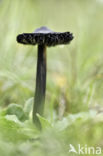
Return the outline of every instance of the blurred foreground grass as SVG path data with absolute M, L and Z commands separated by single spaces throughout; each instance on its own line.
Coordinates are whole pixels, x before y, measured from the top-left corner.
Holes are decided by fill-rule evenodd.
M 102 33 L 103 25 L 103 5 L 102 0 L 61 0 L 47 0 L 31 0 L 27 1 L 23 0 L 21 1 L 17 0 L 13 1 L 7 0 L 1 0 L 0 3 L 0 109 L 0 152 L 2 156 L 27 156 L 34 156 L 32 155 L 41 156 L 53 156 L 58 155 L 63 156 L 70 155 L 68 152 L 69 148 L 69 144 L 73 144 L 75 147 L 78 144 L 92 146 L 99 146 L 103 148 L 103 133 L 102 135 L 103 127 L 103 37 Z M 35 85 L 36 62 L 37 58 L 36 47 L 23 46 L 16 43 L 16 38 L 17 34 L 25 32 L 32 32 L 40 26 L 46 26 L 55 31 L 71 31 L 74 35 L 74 39 L 70 45 L 48 48 L 47 77 L 47 87 L 45 111 L 45 119 L 40 118 L 43 125 L 43 132 L 39 133 L 31 122 L 31 110 L 34 93 Z

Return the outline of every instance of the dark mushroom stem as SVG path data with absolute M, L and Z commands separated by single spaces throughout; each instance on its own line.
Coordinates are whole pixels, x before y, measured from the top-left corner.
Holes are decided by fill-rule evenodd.
M 46 47 L 43 43 L 42 45 L 38 45 L 38 49 L 37 68 L 36 83 L 35 96 L 34 100 L 33 113 L 33 120 L 34 122 L 37 126 L 38 127 L 41 129 L 41 126 L 39 120 L 37 116 L 37 113 L 41 115 L 43 115 L 44 105 L 45 101 L 45 97 L 46 83 Z

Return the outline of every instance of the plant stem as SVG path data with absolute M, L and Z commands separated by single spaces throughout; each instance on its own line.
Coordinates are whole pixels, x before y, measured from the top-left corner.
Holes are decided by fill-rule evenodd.
M 44 108 L 45 98 L 46 82 L 46 47 L 43 43 L 43 45 L 38 45 L 38 53 L 37 68 L 36 83 L 35 96 L 34 100 L 33 115 L 33 120 L 36 125 L 40 130 L 41 128 L 41 127 L 38 117 L 36 115 L 37 113 L 41 115 L 43 115 Z

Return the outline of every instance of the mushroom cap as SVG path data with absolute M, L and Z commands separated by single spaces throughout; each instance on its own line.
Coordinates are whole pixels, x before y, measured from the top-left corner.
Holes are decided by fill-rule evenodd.
M 67 44 L 71 42 L 70 41 L 74 38 L 73 37 L 72 33 L 68 32 L 55 32 L 51 30 L 46 27 L 41 27 L 37 29 L 32 33 L 27 33 L 19 34 L 17 37 L 17 42 L 22 43 L 20 44 L 34 45 L 38 44 L 39 45 L 45 44 L 47 46 L 54 46 L 63 44 Z

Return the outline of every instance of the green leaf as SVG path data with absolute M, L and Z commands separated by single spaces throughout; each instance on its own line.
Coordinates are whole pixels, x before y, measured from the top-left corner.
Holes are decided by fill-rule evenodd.
M 23 109 L 20 105 L 16 104 L 12 103 L 14 104 L 10 104 L 7 108 L 6 111 L 6 115 L 16 115 L 19 120 L 21 121 L 25 121 L 27 118 L 27 116 L 23 110 Z
M 24 113 L 25 111 L 27 115 L 29 115 L 31 111 L 32 111 L 34 98 L 32 97 L 28 99 L 25 104 L 24 109 Z
M 22 140 L 27 140 L 29 137 L 23 132 L 22 131 L 23 125 L 16 121 L 18 120 L 16 118 L 17 117 L 12 116 L 14 119 L 15 117 L 16 120 L 14 121 L 11 120 L 11 118 L 10 120 L 11 116 L 10 117 L 9 119 L 9 117 L 9 116 L 5 116 L 7 117 L 0 117 L 0 138 L 6 141 L 14 142 L 18 142 Z
M 65 130 L 65 129 L 73 124 L 77 123 L 79 120 L 81 123 L 86 121 L 90 119 L 94 119 L 96 116 L 96 111 L 92 111 L 92 110 L 88 112 L 83 112 L 75 114 L 70 114 L 66 117 L 65 117 L 60 121 L 56 121 L 56 124 L 55 122 L 54 127 L 58 129 L 60 131 Z
M 23 126 L 23 124 L 24 123 L 20 122 L 20 119 L 19 121 L 16 115 L 6 115 L 5 117 L 8 121 L 12 121 L 18 124 Z
M 46 119 L 38 114 L 37 113 L 37 117 L 38 117 L 42 127 L 42 129 L 52 128 L 52 124 Z

